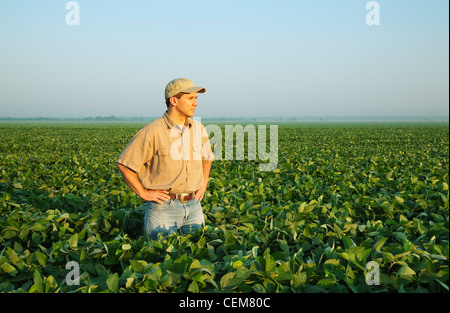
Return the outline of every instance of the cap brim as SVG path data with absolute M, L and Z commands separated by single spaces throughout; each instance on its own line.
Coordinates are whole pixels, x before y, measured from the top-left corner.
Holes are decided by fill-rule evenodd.
M 185 94 L 194 93 L 205 93 L 206 91 L 206 89 L 202 87 L 194 87 L 196 86 L 185 89 L 182 91 L 180 92 L 183 93 L 187 93 Z

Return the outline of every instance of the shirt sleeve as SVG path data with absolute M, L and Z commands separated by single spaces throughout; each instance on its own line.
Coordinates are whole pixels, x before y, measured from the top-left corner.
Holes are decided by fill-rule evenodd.
M 139 131 L 130 141 L 119 157 L 117 163 L 121 164 L 127 167 L 136 172 L 139 172 L 143 165 L 149 161 L 152 157 L 152 149 L 150 137 L 151 135 L 148 130 L 149 129 L 144 128 Z
M 205 127 L 202 124 L 202 161 L 203 163 L 207 162 L 211 162 L 215 159 L 212 150 L 210 143 L 208 134 Z

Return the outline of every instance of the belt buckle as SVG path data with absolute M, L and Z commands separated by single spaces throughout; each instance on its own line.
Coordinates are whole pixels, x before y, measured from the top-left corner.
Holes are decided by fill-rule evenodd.
M 191 194 L 185 193 L 181 194 L 180 195 L 180 199 L 178 200 L 182 203 L 188 202 L 185 200 L 185 197 L 189 196 Z

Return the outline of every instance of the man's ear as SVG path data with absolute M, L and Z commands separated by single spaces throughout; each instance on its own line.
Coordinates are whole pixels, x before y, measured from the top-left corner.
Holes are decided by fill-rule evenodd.
M 178 105 L 177 104 L 177 98 L 175 97 L 171 97 L 169 100 L 170 103 L 174 106 Z

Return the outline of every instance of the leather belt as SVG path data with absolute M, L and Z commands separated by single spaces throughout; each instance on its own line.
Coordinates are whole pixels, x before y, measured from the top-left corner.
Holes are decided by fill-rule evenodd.
M 179 194 L 169 193 L 169 196 L 171 199 L 178 200 L 182 203 L 184 203 L 193 199 L 194 199 L 195 196 L 195 192 L 191 192 L 193 193 L 185 193 Z

